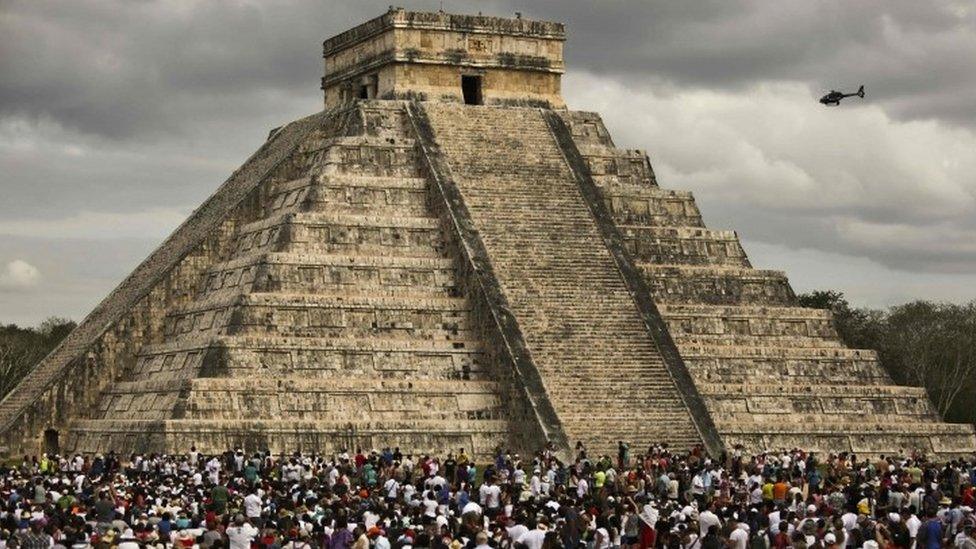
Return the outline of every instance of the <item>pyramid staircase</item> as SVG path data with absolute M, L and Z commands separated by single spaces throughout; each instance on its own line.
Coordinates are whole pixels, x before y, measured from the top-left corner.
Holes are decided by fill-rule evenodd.
M 727 447 L 740 444 L 750 451 L 797 448 L 828 452 L 851 451 L 860 454 L 907 454 L 917 450 L 930 455 L 957 455 L 971 453 L 976 446 L 972 426 L 942 423 L 923 388 L 896 386 L 877 361 L 874 351 L 846 348 L 838 338 L 829 312 L 799 307 L 785 273 L 752 268 L 735 232 L 707 229 L 691 193 L 659 188 L 644 152 L 616 149 L 598 114 L 568 111 L 562 115 L 588 165 L 589 171 L 634 261 L 643 273 L 650 291 Z
M 525 335 L 527 346 L 541 373 L 545 387 L 570 442 L 582 440 L 593 454 L 614 454 L 618 441 L 626 440 L 637 449 L 664 442 L 682 450 L 702 442 L 703 436 L 660 351 L 638 311 L 618 267 L 607 248 L 564 155 L 541 109 L 425 104 L 424 109 L 450 173 L 471 213 L 472 220 L 484 241 L 498 280 Z

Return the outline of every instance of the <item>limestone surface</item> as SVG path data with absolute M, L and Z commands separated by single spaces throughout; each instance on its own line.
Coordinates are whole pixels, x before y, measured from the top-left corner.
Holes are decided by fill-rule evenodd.
M 646 153 L 616 148 L 598 114 L 566 110 L 559 94 L 564 31 L 557 23 L 393 11 L 325 42 L 324 112 L 283 126 L 0 403 L 0 443 L 12 452 L 180 452 L 192 445 L 207 453 L 234 447 L 279 452 L 398 447 L 405 453 L 443 453 L 461 448 L 483 459 L 500 446 L 533 452 L 546 442 L 564 455 L 579 440 L 598 453 L 612 453 L 621 439 L 638 448 L 660 442 L 683 448 L 700 443 L 712 454 L 739 444 L 751 452 L 796 447 L 822 452 L 964 454 L 976 449 L 973 427 L 941 422 L 922 388 L 894 386 L 871 351 L 844 348 L 828 312 L 800 308 L 784 272 L 754 269 L 734 232 L 707 228 L 690 192 L 660 188 Z

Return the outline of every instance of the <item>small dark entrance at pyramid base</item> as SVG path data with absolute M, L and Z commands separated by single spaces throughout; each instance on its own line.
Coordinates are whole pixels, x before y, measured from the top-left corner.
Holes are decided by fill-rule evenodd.
M 48 429 L 44 431 L 44 450 L 49 456 L 51 455 L 60 454 L 59 431 L 55 429 Z

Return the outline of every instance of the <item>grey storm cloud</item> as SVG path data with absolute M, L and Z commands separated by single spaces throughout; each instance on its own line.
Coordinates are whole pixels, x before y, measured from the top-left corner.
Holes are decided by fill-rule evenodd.
M 386 10 L 387 3 L 371 1 L 343 2 L 52 2 L 5 2 L 0 17 L 0 114 L 47 116 L 84 132 L 115 138 L 180 132 L 186 123 L 224 116 L 246 116 L 262 92 L 270 89 L 301 97 L 313 97 L 321 70 L 319 41 Z M 510 14 L 519 9 L 527 16 L 566 21 L 571 37 L 566 49 L 571 70 L 586 70 L 638 86 L 648 84 L 738 89 L 769 79 L 800 81 L 815 89 L 866 84 L 871 95 L 898 118 L 935 118 L 951 124 L 972 125 L 976 119 L 976 8 L 972 2 L 862 1 L 807 1 L 591 2 L 567 0 L 539 0 L 531 2 L 447 2 L 445 7 L 453 11 Z M 437 3 L 426 1 L 408 7 L 436 10 Z
M 930 295 L 968 297 L 976 281 L 976 223 L 976 5 L 971 1 L 792 0 L 598 1 L 566 0 L 443 0 L 445 11 L 559 20 L 567 24 L 565 95 L 571 107 L 601 112 L 620 146 L 647 148 L 664 187 L 693 189 L 712 228 L 736 228 L 747 242 L 760 244 L 763 256 L 794 261 L 802 251 L 859 262 L 858 278 L 892 279 L 884 295 L 908 299 L 914 289 L 933 286 L 936 279 L 952 281 Z M 49 314 L 82 316 L 260 144 L 270 128 L 321 109 L 321 40 L 387 11 L 390 1 L 258 1 L 0 0 L 0 269 L 13 264 L 20 281 L 36 267 L 33 285 L 0 295 L 0 320 L 35 321 Z M 868 99 L 827 110 L 816 103 L 817 96 L 830 88 L 851 89 L 865 83 Z M 400 4 L 407 9 L 438 10 L 441 0 L 421 0 Z M 825 264 L 822 275 L 839 271 Z

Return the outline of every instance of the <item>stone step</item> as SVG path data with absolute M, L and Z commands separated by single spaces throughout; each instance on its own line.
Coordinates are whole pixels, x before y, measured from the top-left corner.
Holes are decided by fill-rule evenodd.
M 791 306 L 796 304 L 796 299 L 785 273 L 779 271 L 710 265 L 706 266 L 690 265 L 660 265 L 644 263 L 639 265 L 657 303 L 677 303 L 723 305 Z
M 788 384 L 778 385 L 750 382 L 732 383 L 712 383 L 699 389 L 702 395 L 713 397 L 725 396 L 790 397 L 815 396 L 825 398 L 833 397 L 866 398 L 906 398 L 923 399 L 927 398 L 925 390 L 918 387 L 893 385 L 879 386 L 865 386 L 849 384 Z
M 927 435 L 973 435 L 972 425 L 947 423 L 934 420 L 917 419 L 910 421 L 884 414 L 858 414 L 848 418 L 838 416 L 826 417 L 821 413 L 780 415 L 768 414 L 731 413 L 722 415 L 716 418 L 716 423 L 721 431 L 742 434 L 767 434 L 800 432 L 809 433 L 843 433 L 852 435 L 911 434 L 923 433 Z
M 316 144 L 301 151 L 314 171 L 327 175 L 339 174 L 407 177 L 413 178 L 422 176 L 413 139 L 391 137 L 355 136 L 334 138 Z
M 324 379 L 251 377 L 247 378 L 201 378 L 170 384 L 136 382 L 119 383 L 109 389 L 102 400 L 102 417 L 125 417 L 131 419 L 165 419 L 173 417 L 175 405 L 178 417 L 190 419 L 293 419 L 342 420 L 359 411 L 369 410 L 371 420 L 442 419 L 501 419 L 503 414 L 499 385 L 490 381 L 436 380 Z
M 818 382 L 827 383 L 848 383 L 854 381 L 863 385 L 874 386 L 890 384 L 891 380 L 876 361 L 863 361 L 832 359 L 793 359 L 729 358 L 714 357 L 706 358 L 684 356 L 684 361 L 698 384 L 731 383 L 755 380 L 773 384 L 784 384 Z
M 630 185 L 610 182 L 603 185 L 601 192 L 605 203 L 615 222 L 621 226 L 641 226 L 654 227 L 658 226 L 704 228 L 701 214 L 690 192 L 669 190 L 654 186 Z
M 296 179 L 274 183 L 270 195 L 274 198 L 313 186 L 331 189 L 347 189 L 396 190 L 415 192 L 426 192 L 429 187 L 428 180 L 424 177 L 373 176 L 348 174 L 344 175 L 334 174 L 330 175 L 309 175 Z
M 634 149 L 623 149 L 608 147 L 600 145 L 585 145 L 577 147 L 586 163 L 590 173 L 594 179 L 606 181 L 611 179 L 622 184 L 637 186 L 651 186 L 656 184 L 654 173 L 647 158 L 646 151 Z
M 462 298 L 442 297 L 397 297 L 354 294 L 340 295 L 318 294 L 250 293 L 228 300 L 200 300 L 166 318 L 164 325 L 164 334 L 170 337 L 189 333 L 272 334 L 313 337 L 366 337 L 384 334 L 388 336 L 448 340 L 469 332 L 467 313 L 470 309 L 469 303 Z
M 575 143 L 581 147 L 606 147 L 611 148 L 615 147 L 612 137 L 603 122 L 599 114 L 595 112 L 579 111 L 572 111 L 566 110 L 558 113 L 568 127 Z
M 740 416 L 744 414 L 758 415 L 763 414 L 777 416 L 784 420 L 796 414 L 821 414 L 826 419 L 843 415 L 862 417 L 876 415 L 901 416 L 907 421 L 915 421 L 919 419 L 938 420 L 938 415 L 932 407 L 924 390 L 912 387 L 883 386 L 828 385 L 820 383 L 799 384 L 795 381 L 780 383 L 771 381 L 767 383 L 714 383 L 703 386 L 700 391 L 707 401 L 710 409 L 716 414 L 726 418 Z
M 696 348 L 700 346 L 759 347 L 766 345 L 774 347 L 787 347 L 837 349 L 842 348 L 843 344 L 839 340 L 831 338 L 794 336 L 762 336 L 727 334 L 678 334 L 673 323 L 669 323 L 672 338 L 679 347 L 683 356 L 685 347 Z
M 239 230 L 240 234 L 258 233 L 272 227 L 277 227 L 285 224 L 296 225 L 307 225 L 345 227 L 372 227 L 414 229 L 420 228 L 433 229 L 439 227 L 439 221 L 434 216 L 409 216 L 354 214 L 344 214 L 328 212 L 301 212 L 273 216 L 244 225 Z
M 649 399 L 654 396 L 658 401 L 665 400 L 675 403 L 681 403 L 680 398 L 675 395 L 673 389 L 673 384 L 667 384 L 665 378 L 656 383 L 634 383 L 624 387 L 619 387 L 612 383 L 597 384 L 592 381 L 588 384 L 561 382 L 548 384 L 548 392 L 551 398 L 558 399 L 564 399 L 568 402 L 575 398 L 584 398 L 598 397 L 602 394 L 608 398 L 612 399 L 628 395 L 641 399 Z M 628 405 L 621 404 L 617 406 L 607 403 L 604 408 L 619 408 L 626 410 Z
M 384 338 L 364 338 L 350 339 L 261 336 L 220 336 L 203 340 L 190 340 L 147 346 L 141 350 L 132 377 L 182 381 L 203 371 L 206 375 L 244 378 L 258 376 L 302 376 L 308 379 L 346 377 L 350 376 L 387 379 L 483 379 L 491 376 L 488 360 L 479 341 L 459 338 L 449 341 Z M 205 368 L 204 361 L 207 351 L 212 353 Z
M 692 375 L 700 384 L 713 383 L 734 383 L 749 380 L 761 380 L 773 383 L 805 383 L 811 381 L 818 383 L 849 383 L 853 380 L 862 385 L 891 385 L 891 379 L 879 364 L 875 351 L 842 348 L 815 348 L 762 346 L 682 345 L 681 354 Z
M 609 251 L 564 154 L 539 110 L 521 109 L 517 118 L 510 110 L 438 104 L 424 105 L 441 149 L 489 257 L 499 283 L 508 300 L 558 416 L 587 412 L 588 420 L 565 425 L 570 440 L 597 437 L 605 430 L 614 430 L 620 408 L 607 406 L 609 394 L 639 411 L 682 410 L 665 425 L 648 425 L 631 422 L 621 430 L 666 441 L 681 430 L 694 431 L 690 415 L 681 403 L 677 387 L 671 382 L 672 399 L 642 397 L 635 380 L 670 381 L 669 374 Z M 591 170 L 603 175 L 631 166 L 604 162 L 618 153 L 608 151 L 607 156 L 590 158 Z M 591 449 L 598 452 L 613 452 L 617 442 L 603 437 Z M 644 155 L 630 155 L 632 159 L 645 163 Z
M 930 458 L 970 456 L 976 443 L 976 439 L 971 426 L 929 422 L 912 422 L 905 424 L 846 422 L 841 423 L 819 421 L 789 425 L 735 427 L 718 426 L 728 446 L 741 445 L 745 452 L 752 453 L 799 448 L 825 456 L 842 452 L 854 453 L 860 458 L 885 455 L 890 456 L 898 455 L 908 457 L 920 452 Z
M 356 214 L 375 212 L 388 212 L 406 215 L 422 216 L 427 215 L 428 184 L 424 178 L 374 177 L 367 176 L 333 175 L 332 176 L 308 177 L 279 184 L 273 189 L 267 215 L 292 211 L 310 211 Z
M 718 231 L 694 227 L 649 227 L 633 225 L 618 225 L 618 229 L 624 239 L 626 247 L 636 262 L 660 264 L 716 265 L 743 267 L 752 267 L 734 231 Z
M 751 306 L 687 304 L 660 304 L 658 308 L 662 316 L 667 320 L 673 336 L 720 335 L 767 337 L 785 337 L 792 336 L 807 338 L 837 339 L 838 335 L 834 329 L 830 312 L 825 310 L 797 307 Z
M 239 256 L 251 253 L 276 251 L 298 253 L 333 253 L 430 257 L 441 257 L 440 251 L 444 246 L 442 233 L 437 219 L 430 217 L 404 217 L 314 213 L 299 213 L 272 217 L 242 227 L 235 246 L 235 254 Z
M 681 355 L 686 358 L 731 360 L 740 359 L 790 360 L 805 361 L 811 360 L 822 361 L 852 361 L 856 362 L 867 361 L 877 364 L 877 354 L 874 350 L 860 349 L 852 349 L 844 347 L 824 348 L 804 348 L 792 346 L 762 345 L 694 345 L 688 344 L 682 346 Z
M 231 420 L 182 419 L 161 421 L 145 420 L 79 420 L 71 423 L 65 446 L 65 452 L 102 453 L 122 447 L 139 453 L 165 452 L 169 449 L 182 449 L 194 445 L 203 453 L 220 453 L 229 448 L 242 448 L 248 453 L 272 448 L 284 451 L 320 452 L 328 455 L 358 448 L 367 450 L 398 447 L 406 454 L 434 453 L 441 456 L 464 447 L 469 454 L 485 459 L 495 447 L 507 444 L 509 425 L 505 420 L 363 420 L 364 414 L 355 412 L 342 421 L 241 419 Z
M 208 273 L 204 291 L 208 295 L 221 291 L 306 293 L 310 294 L 337 292 L 348 290 L 368 290 L 379 295 L 407 295 L 427 297 L 451 295 L 457 292 L 454 261 L 446 258 L 435 258 L 326 254 L 266 253 L 252 254 L 217 264 Z

